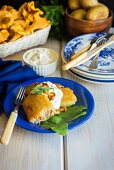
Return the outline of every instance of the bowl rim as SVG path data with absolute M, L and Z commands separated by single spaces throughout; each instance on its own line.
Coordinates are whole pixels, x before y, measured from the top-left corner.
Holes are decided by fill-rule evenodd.
M 71 19 L 75 21 L 82 22 L 80 21 L 87 23 L 95 22 L 98 23 L 109 20 L 109 19 L 113 19 L 113 14 L 112 10 L 108 8 L 109 10 L 109 14 L 108 18 L 99 20 L 86 20 L 76 19 L 71 16 L 68 12 L 68 10 L 69 10 L 71 9 L 67 7 L 65 10 L 65 14 Z M 77 8 L 77 10 L 78 10 L 78 9 Z
M 50 66 L 54 63 L 57 62 L 59 57 L 58 58 L 58 53 L 54 50 L 49 48 L 41 47 L 36 47 L 38 48 L 33 48 L 29 50 L 28 50 L 25 52 L 24 53 L 22 57 L 24 62 L 29 65 L 33 67 L 45 67 Z M 34 65 L 33 65 L 26 61 L 25 56 L 25 55 L 31 51 L 36 50 L 39 49 L 46 49 L 53 52 L 55 55 L 54 57 L 56 58 L 50 63 L 44 64 L 40 65 L 42 64 Z

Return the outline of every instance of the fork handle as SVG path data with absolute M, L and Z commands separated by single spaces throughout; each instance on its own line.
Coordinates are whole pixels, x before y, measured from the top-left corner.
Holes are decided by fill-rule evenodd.
M 7 145 L 9 142 L 13 129 L 17 118 L 18 114 L 16 110 L 15 110 L 12 112 L 11 113 L 7 123 L 1 138 L 1 143 L 5 145 Z

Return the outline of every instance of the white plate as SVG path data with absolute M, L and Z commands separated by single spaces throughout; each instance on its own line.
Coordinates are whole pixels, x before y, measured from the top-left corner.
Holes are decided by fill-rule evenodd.
M 112 77 L 102 77 L 104 76 L 100 77 L 94 76 L 83 74 L 80 70 L 74 71 L 73 69 L 69 69 L 72 71 L 76 74 L 81 75 L 79 76 L 83 76 L 87 78 L 99 80 L 104 80 L 102 81 L 107 80 L 114 80 L 114 76 Z
M 105 80 L 97 79 L 86 77 L 82 75 L 77 74 L 79 73 L 75 73 L 71 70 L 67 70 L 70 71 L 68 72 L 74 75 L 76 77 L 77 77 L 82 80 L 85 81 L 92 83 L 103 84 L 114 84 L 114 80 Z

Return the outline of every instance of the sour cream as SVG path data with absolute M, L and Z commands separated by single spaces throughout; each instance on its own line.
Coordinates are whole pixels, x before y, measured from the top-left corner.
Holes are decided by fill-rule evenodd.
M 29 51 L 29 53 L 26 53 L 26 54 L 25 58 L 28 64 L 36 66 L 39 65 L 44 65 L 52 63 L 55 59 L 53 54 L 52 53 L 52 52 L 45 48 L 40 48 L 38 49 L 39 48 Z
M 46 82 L 44 82 L 48 84 L 49 88 L 53 88 L 48 91 L 50 92 L 54 92 L 55 94 L 55 96 L 53 100 L 51 100 L 52 106 L 53 104 L 54 109 L 59 109 L 61 104 L 61 100 L 63 96 L 63 92 L 54 84 L 48 81 Z
M 57 67 L 58 57 L 58 55 L 55 50 L 54 50 L 47 48 L 34 48 L 32 49 L 27 51 L 23 54 L 23 58 L 24 64 L 25 64 L 32 68 L 36 73 L 37 74 L 41 76 L 46 76 L 51 74 L 55 72 Z

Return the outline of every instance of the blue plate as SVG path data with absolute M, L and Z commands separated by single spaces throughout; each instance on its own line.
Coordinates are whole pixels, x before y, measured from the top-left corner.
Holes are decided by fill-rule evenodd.
M 87 114 L 69 123 L 69 130 L 74 128 L 80 125 L 89 119 L 93 113 L 94 109 L 94 99 L 91 93 L 83 86 L 73 81 L 67 79 L 61 78 L 52 77 L 48 77 L 46 78 L 42 78 L 34 79 L 30 81 L 25 82 L 19 85 L 9 93 L 6 97 L 4 101 L 4 109 L 7 116 L 9 117 L 10 113 L 13 111 L 14 107 L 14 102 L 19 89 L 20 89 L 21 86 L 25 87 L 35 82 L 39 82 L 50 81 L 54 83 L 59 83 L 64 86 L 72 89 L 76 95 L 78 99 L 78 103 L 77 101 L 76 105 L 84 105 L 87 109 Z M 22 108 L 19 109 L 19 114 L 16 123 L 17 125 L 27 130 L 34 131 L 32 132 L 45 133 L 55 133 L 51 130 L 45 129 L 39 125 L 36 125 L 32 123 L 28 122 L 26 116 Z

